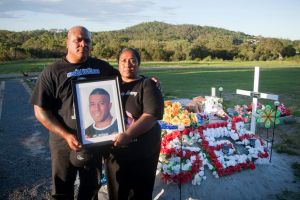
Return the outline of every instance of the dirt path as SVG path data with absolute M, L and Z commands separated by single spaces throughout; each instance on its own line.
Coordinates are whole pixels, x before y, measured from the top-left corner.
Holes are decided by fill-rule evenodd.
M 2 91 L 1 98 L 2 109 L 0 125 L 0 133 L 1 137 L 0 144 L 0 177 L 1 181 L 0 188 L 0 199 L 48 199 L 49 196 L 50 178 L 51 171 L 50 166 L 50 155 L 48 149 L 48 132 L 35 119 L 32 107 L 29 103 L 29 94 L 25 89 L 21 81 L 19 80 L 10 80 L 5 82 L 5 87 Z
M 238 200 L 243 199 L 245 200 L 276 199 L 285 192 L 285 199 L 295 199 L 294 192 L 300 192 L 300 182 L 295 179 L 291 167 L 291 162 L 300 161 L 299 157 L 288 156 L 274 153 L 272 159 L 272 163 L 264 165 L 257 165 L 256 170 L 246 170 L 232 174 L 233 175 L 216 178 L 212 175 L 212 172 L 207 169 L 205 170 L 206 180 L 202 182 L 200 186 L 195 186 L 190 183 L 182 186 L 182 199 L 196 199 L 203 200 L 201 199 L 216 200 L 220 199 L 227 200 Z M 178 186 L 173 184 L 167 185 L 161 182 L 161 180 L 157 178 L 156 180 L 154 196 L 157 196 L 161 200 L 179 199 L 179 190 Z

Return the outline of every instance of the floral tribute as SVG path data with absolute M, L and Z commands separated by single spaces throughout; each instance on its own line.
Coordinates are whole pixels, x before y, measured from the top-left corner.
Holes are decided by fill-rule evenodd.
M 189 112 L 185 109 L 183 107 L 179 102 L 165 101 L 164 104 L 164 109 L 163 122 L 167 123 L 169 125 L 177 125 L 190 126 L 194 124 L 197 124 L 198 120 L 196 113 L 193 113 Z
M 226 122 L 211 124 L 204 126 L 198 128 L 202 141 L 202 147 L 206 153 L 209 160 L 213 167 L 209 169 L 217 172 L 213 174 L 217 177 L 231 174 L 237 171 L 241 171 L 243 169 L 255 169 L 255 160 L 259 158 L 262 159 L 268 157 L 264 142 L 259 138 L 253 134 L 250 133 L 244 129 L 242 129 L 240 123 L 244 123 L 240 117 L 240 121 L 235 121 L 235 123 L 228 123 Z M 234 144 L 229 140 L 223 138 L 227 137 L 232 139 L 230 140 L 234 140 L 236 145 L 245 145 L 245 152 L 240 152 L 236 149 Z M 253 146 L 250 146 L 250 138 L 255 140 Z M 239 127 L 241 132 L 237 131 L 236 127 Z M 225 153 L 224 149 L 227 149 Z
M 282 103 L 278 106 L 278 110 L 280 111 L 280 115 L 281 117 L 286 116 L 290 116 L 291 114 L 291 110 L 287 109 L 285 105 Z
M 228 108 L 227 110 L 228 114 L 231 118 L 235 117 L 239 117 L 242 118 L 245 123 L 249 123 L 251 119 L 251 110 L 249 110 L 248 106 L 244 104 L 245 105 L 237 105 L 232 109 L 233 108 Z
M 255 169 L 255 164 L 262 164 L 268 162 L 269 155 L 267 150 L 266 143 L 256 135 L 245 129 L 245 123 L 249 123 L 249 108 L 242 106 L 235 106 L 235 112 L 227 121 L 208 124 L 203 124 L 201 120 L 205 121 L 201 114 L 190 113 L 178 102 L 166 101 L 163 119 L 160 123 L 162 130 L 162 141 L 158 169 L 161 173 L 162 180 L 166 183 L 186 183 L 190 181 L 195 185 L 200 185 L 202 181 L 206 179 L 204 172 L 204 167 L 207 166 L 217 178 L 221 176 L 228 175 L 244 169 Z M 177 130 L 183 127 L 182 131 Z
M 201 140 L 196 128 L 195 129 L 187 128 L 182 131 L 174 130 L 176 131 L 170 131 L 164 135 L 162 140 L 161 149 L 158 168 L 161 172 L 161 176 L 162 180 L 166 183 L 186 183 L 192 180 L 192 184 L 200 184 L 201 180 L 207 178 L 204 176 L 203 157 L 200 146 L 195 144 L 200 144 Z
M 240 140 L 236 141 L 236 144 L 240 144 L 245 146 L 248 151 L 248 156 L 257 163 L 263 164 L 267 162 L 269 157 L 267 146 L 266 142 L 257 135 L 246 130 L 244 123 L 242 119 L 237 117 L 232 119 L 232 129 L 235 130 Z

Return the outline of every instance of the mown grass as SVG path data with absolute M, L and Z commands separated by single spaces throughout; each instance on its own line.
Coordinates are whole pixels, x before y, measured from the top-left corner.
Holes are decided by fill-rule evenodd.
M 289 155 L 293 155 L 298 156 L 300 155 L 300 145 L 299 147 L 300 141 L 300 126 L 298 123 L 294 122 L 292 123 L 283 125 L 279 125 L 277 133 L 278 132 L 280 132 L 280 134 L 277 138 L 276 140 L 280 140 L 280 142 L 278 142 L 274 145 L 274 149 L 279 153 L 285 153 Z
M 198 66 L 207 67 L 211 66 L 222 67 L 250 67 L 254 66 L 269 67 L 284 67 L 282 66 L 291 67 L 300 66 L 300 61 L 181 61 L 179 62 L 144 62 L 141 66 L 148 67 L 169 66 Z
M 140 73 L 150 76 L 157 76 L 161 82 L 163 93 L 166 99 L 179 98 L 192 98 L 196 96 L 203 96 L 210 95 L 211 91 L 211 87 L 217 87 L 215 88 L 223 87 L 224 91 L 222 94 L 229 107 L 235 104 L 245 104 L 249 105 L 252 101 L 250 97 L 236 95 L 236 89 L 253 90 L 254 68 L 218 68 L 213 68 L 180 69 L 154 70 L 145 70 Z M 295 115 L 300 115 L 300 107 L 299 103 L 300 93 L 300 68 L 262 68 L 260 71 L 260 78 L 259 91 L 269 93 L 278 94 L 281 102 L 285 104 Z M 260 100 L 263 104 L 268 103 L 272 104 L 273 102 L 266 100 Z
M 235 67 L 249 67 L 258 66 L 267 68 L 270 67 L 274 68 L 291 67 L 300 67 L 300 60 L 288 61 L 242 61 L 244 62 L 238 61 L 229 61 L 213 60 L 211 61 L 188 61 L 166 62 L 142 62 L 141 68 L 156 67 L 200 67 L 198 68 L 205 67 Z M 12 61 L 0 62 L 0 74 L 19 73 L 23 71 L 26 72 L 40 72 L 43 68 L 58 59 L 29 59 L 27 60 L 22 60 Z M 117 66 L 116 60 L 108 60 L 109 63 L 115 67 Z
M 224 91 L 222 95 L 225 107 L 232 107 L 237 104 L 245 104 L 249 105 L 251 102 L 251 97 L 236 95 L 236 89 L 253 90 L 254 68 L 256 65 L 261 66 L 260 77 L 259 91 L 279 95 L 280 101 L 285 104 L 287 108 L 291 110 L 293 115 L 300 116 L 300 106 L 299 102 L 300 96 L 300 64 L 294 61 L 281 61 L 259 62 L 234 62 L 230 61 L 224 62 L 217 61 L 207 62 L 198 62 L 190 61 L 188 62 L 147 62 L 142 64 L 141 70 L 141 74 L 148 76 L 157 76 L 161 82 L 162 91 L 165 99 L 184 98 L 192 98 L 198 96 L 203 96 L 210 95 L 211 91 L 211 87 L 223 87 Z M 46 66 L 54 61 L 53 59 L 33 60 L 7 62 L 0 63 L 0 73 L 20 73 L 21 71 L 28 72 L 39 72 Z M 281 145 L 276 147 L 278 151 L 283 153 L 294 154 L 298 152 L 299 148 L 300 134 L 300 128 L 296 128 L 299 134 L 289 135 L 281 140 Z M 264 104 L 271 104 L 274 102 L 267 100 L 258 100 Z M 172 68 L 158 68 L 162 66 L 169 66 Z M 297 143 L 292 145 L 289 143 L 297 141 Z M 153 66 L 157 68 L 148 68 L 148 66 Z M 195 68 L 187 68 L 189 67 L 200 66 Z M 115 65 L 117 63 L 109 62 Z
M 242 89 L 252 91 L 253 87 L 254 72 L 254 68 L 196 68 L 198 69 L 162 70 L 145 70 L 140 73 L 150 76 L 157 76 L 161 82 L 162 91 L 165 99 L 184 98 L 192 98 L 198 96 L 203 96 L 210 95 L 211 91 L 211 87 L 223 87 L 224 91 L 222 95 L 224 98 L 224 106 L 228 108 L 238 104 L 242 105 L 243 104 L 249 105 L 252 100 L 250 97 L 242 96 L 236 94 L 236 89 Z M 300 106 L 299 102 L 300 94 L 300 68 L 262 68 L 260 72 L 260 78 L 259 91 L 279 95 L 279 99 L 287 108 L 291 110 L 294 116 L 300 116 Z M 290 134 L 284 134 L 286 130 L 280 130 L 281 138 L 275 141 L 275 150 L 281 153 L 285 153 L 291 155 L 299 155 L 300 149 L 300 125 L 295 123 L 294 124 L 282 125 L 282 127 L 294 127 Z M 273 102 L 269 100 L 258 100 L 264 104 L 269 104 L 273 105 Z M 280 133 L 278 130 L 276 134 Z
M 9 74 L 14 73 L 29 72 L 39 72 L 43 70 L 46 66 L 55 61 L 55 59 L 29 59 L 27 60 L 22 60 L 12 61 L 0 62 L 0 74 Z

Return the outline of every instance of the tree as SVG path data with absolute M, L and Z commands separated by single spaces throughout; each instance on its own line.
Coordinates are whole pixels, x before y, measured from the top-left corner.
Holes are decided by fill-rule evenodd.
M 255 50 L 255 56 L 257 60 L 274 60 L 279 58 L 282 57 L 281 54 L 282 48 L 283 50 L 283 45 L 281 41 L 277 39 L 271 38 L 262 38 L 258 43 Z
M 209 50 L 206 47 L 202 46 L 196 45 L 192 47 L 191 48 L 189 54 L 190 58 L 193 60 L 197 58 L 201 59 L 201 60 L 210 55 L 210 54 Z
M 284 57 L 288 57 L 295 56 L 296 54 L 296 49 L 291 45 L 287 45 L 289 46 L 284 47 L 281 52 L 282 56 Z

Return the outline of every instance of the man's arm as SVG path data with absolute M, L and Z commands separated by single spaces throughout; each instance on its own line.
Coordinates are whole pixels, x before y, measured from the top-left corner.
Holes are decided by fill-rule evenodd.
M 46 110 L 41 107 L 34 105 L 34 110 L 35 116 L 41 124 L 45 127 L 51 132 L 60 136 L 66 140 L 69 146 L 72 150 L 78 150 L 82 147 L 81 146 L 77 139 L 73 134 L 66 130 L 56 118 L 50 110 Z

